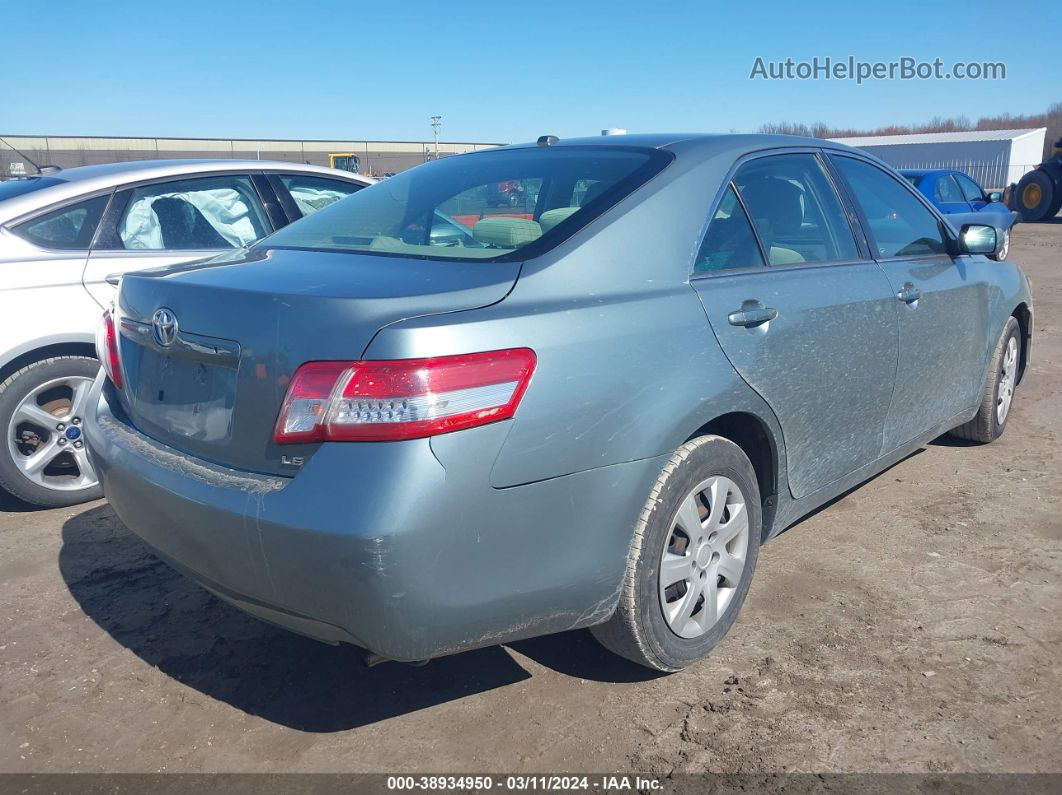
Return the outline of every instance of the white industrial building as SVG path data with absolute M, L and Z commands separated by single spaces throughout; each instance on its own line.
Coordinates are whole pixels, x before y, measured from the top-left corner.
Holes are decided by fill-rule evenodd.
M 832 140 L 867 151 L 895 168 L 953 168 L 965 172 L 987 190 L 1000 190 L 1019 181 L 1022 176 L 1039 165 L 1043 156 L 1046 127 L 1031 129 L 993 130 L 836 138 Z
M 217 158 L 266 159 L 327 166 L 331 165 L 333 155 L 354 159 L 362 173 L 377 176 L 406 169 L 433 158 L 437 152 L 440 157 L 494 147 L 498 143 L 466 142 L 333 140 L 274 140 L 106 137 L 92 136 L 46 136 L 0 135 L 0 178 L 35 173 L 31 163 L 55 165 L 65 168 L 102 163 L 150 159 Z

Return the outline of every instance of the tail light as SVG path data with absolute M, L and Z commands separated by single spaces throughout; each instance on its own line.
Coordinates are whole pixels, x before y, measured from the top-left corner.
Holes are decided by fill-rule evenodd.
M 121 389 L 123 385 L 115 323 L 111 310 L 106 310 L 103 315 L 97 330 L 96 339 L 96 353 L 106 374 L 117 388 Z
M 492 423 L 513 417 L 537 363 L 534 351 L 525 348 L 437 358 L 382 361 L 329 361 L 304 363 L 296 372 L 290 384 L 275 427 L 274 440 L 278 445 L 322 441 L 392 441 L 426 437 Z

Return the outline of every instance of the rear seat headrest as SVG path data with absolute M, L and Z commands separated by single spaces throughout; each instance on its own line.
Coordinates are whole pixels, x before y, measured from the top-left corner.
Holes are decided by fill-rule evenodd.
M 482 218 L 476 222 L 473 228 L 473 236 L 476 241 L 501 248 L 516 248 L 534 241 L 542 236 L 542 228 L 538 222 L 525 219 L 501 216 Z
M 575 206 L 571 207 L 561 207 L 543 212 L 539 218 L 539 222 L 543 233 L 549 232 L 553 228 L 582 208 Z

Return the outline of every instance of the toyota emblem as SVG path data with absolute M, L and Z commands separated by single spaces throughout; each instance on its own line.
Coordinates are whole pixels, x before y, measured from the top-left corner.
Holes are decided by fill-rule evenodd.
M 159 345 L 165 347 L 171 345 L 176 339 L 178 331 L 178 326 L 175 314 L 170 309 L 163 307 L 155 311 L 152 317 L 152 328 L 154 338 Z

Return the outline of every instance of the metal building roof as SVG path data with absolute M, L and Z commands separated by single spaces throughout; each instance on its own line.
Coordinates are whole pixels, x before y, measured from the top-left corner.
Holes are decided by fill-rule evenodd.
M 1004 130 L 984 130 L 875 136 L 862 136 L 833 138 L 829 140 L 857 147 L 906 144 L 944 143 L 955 143 L 1002 140 L 1016 140 L 1027 136 L 1046 132 L 1046 127 Z

